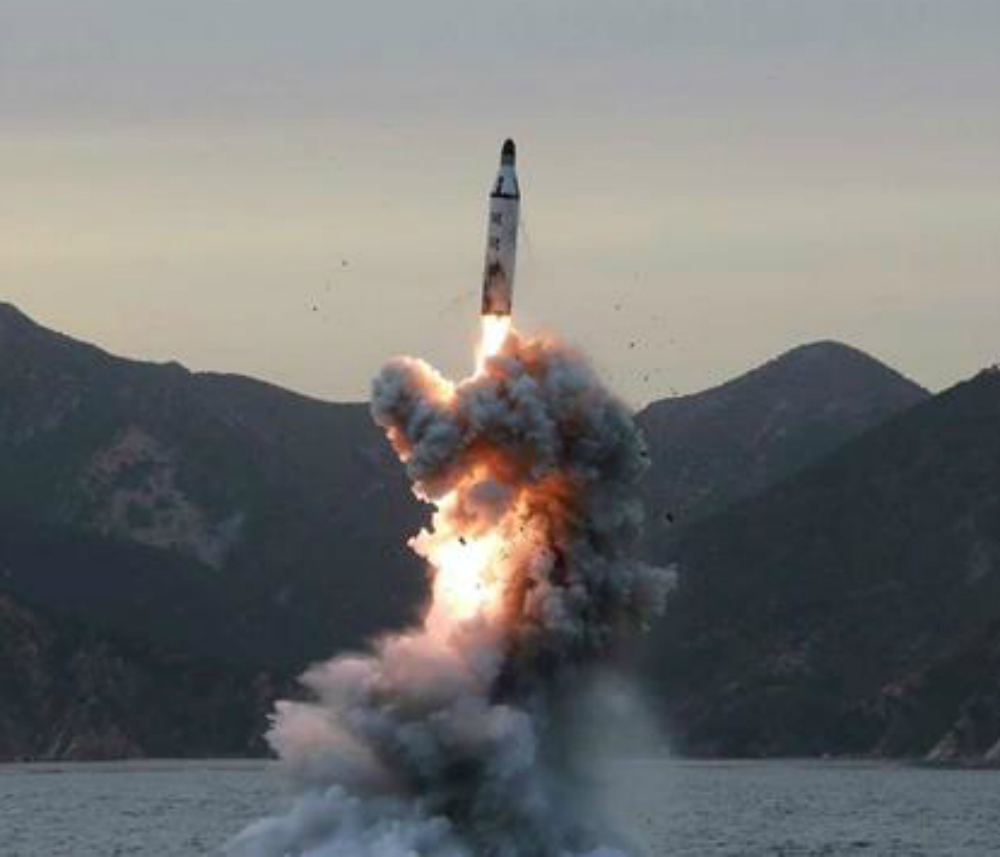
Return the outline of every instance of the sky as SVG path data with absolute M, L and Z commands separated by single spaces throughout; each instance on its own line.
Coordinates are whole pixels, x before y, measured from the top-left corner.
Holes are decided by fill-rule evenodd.
M 295 0 L 0 0 L 0 297 L 47 325 L 125 356 L 253 375 L 323 398 L 360 401 L 384 360 L 401 353 L 420 355 L 454 376 L 472 368 L 489 190 L 504 136 L 518 140 L 523 221 L 514 314 L 521 329 L 554 332 L 589 352 L 600 372 L 632 403 L 704 389 L 804 342 L 834 338 L 864 349 L 935 390 L 1000 360 L 1000 6 L 996 0 L 429 0 L 414 2 Z

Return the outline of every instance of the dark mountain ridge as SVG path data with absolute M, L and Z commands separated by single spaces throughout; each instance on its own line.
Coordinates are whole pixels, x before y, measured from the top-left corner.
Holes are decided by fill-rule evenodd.
M 724 384 L 697 394 L 653 402 L 637 416 L 650 444 L 653 464 L 645 480 L 648 507 L 670 510 L 676 519 L 692 522 L 756 492 L 815 461 L 851 438 L 928 397 L 926 390 L 865 353 L 839 343 L 826 341 L 800 346 Z M 660 536 L 669 536 L 660 525 Z
M 154 565 L 178 568 L 178 605 L 194 610 L 182 578 L 219 577 L 230 596 L 224 613 L 213 620 L 230 628 L 225 649 L 206 652 L 254 662 L 303 663 L 322 652 L 360 643 L 369 635 L 407 620 L 422 591 L 422 573 L 416 562 L 378 537 L 388 520 L 402 532 L 415 531 L 423 514 L 364 405 L 330 405 L 242 377 L 191 373 L 176 364 L 151 364 L 119 359 L 38 326 L 10 307 L 0 307 L 0 510 L 26 532 L 29 523 L 73 529 L 120 544 L 107 550 L 123 558 L 122 541 L 171 555 L 147 559 Z M 129 586 L 145 591 L 145 581 L 131 580 L 112 563 L 92 564 L 88 580 L 97 600 L 115 601 Z M 47 592 L 56 593 L 62 581 L 72 589 L 73 564 L 64 559 L 61 568 L 46 564 Z
M 245 755 L 262 752 L 266 717 L 275 695 L 291 690 L 291 683 L 263 671 L 250 671 L 165 650 L 144 641 L 107 635 L 79 623 L 52 619 L 0 592 L 0 760 L 74 759 L 83 760 L 136 757 Z
M 0 304 L 0 521 L 6 515 L 8 535 L 0 534 L 0 550 L 18 554 L 7 587 L 21 598 L 131 630 L 142 620 L 156 638 L 175 644 L 186 634 L 193 651 L 250 662 L 293 666 L 354 645 L 411 617 L 422 599 L 424 572 L 405 546 L 405 538 L 418 530 L 427 514 L 413 498 L 397 462 L 362 404 L 328 404 L 241 376 L 190 372 L 177 363 L 157 364 L 125 360 L 41 327 L 9 305 Z M 754 490 L 925 393 L 875 361 L 841 345 L 804 346 L 716 390 L 652 405 L 640 415 L 656 464 L 645 484 L 652 509 L 678 509 L 683 520 Z M 58 539 L 82 533 L 81 562 L 104 551 L 102 561 L 88 560 L 81 580 L 69 550 L 56 551 Z M 156 604 L 167 614 L 189 617 L 179 625 L 156 617 Z M 654 532 L 672 536 L 673 528 L 654 516 Z M 832 392 L 826 399 L 815 393 L 817 386 Z
M 754 497 L 688 529 L 668 553 L 683 567 L 682 582 L 667 619 L 659 628 L 649 667 L 689 751 L 714 755 L 813 755 L 822 753 L 932 755 L 960 730 L 963 713 L 979 700 L 996 699 L 997 675 L 973 668 L 976 661 L 995 663 L 1000 604 L 1000 373 L 986 372 L 914 407 L 848 443 L 817 464 Z M 995 725 L 962 751 L 988 755 L 1000 736 L 1000 708 L 994 707 Z
M 8 305 L 0 304 L 0 592 L 65 640 L 91 638 L 144 647 L 187 664 L 182 671 L 213 670 L 226 661 L 236 676 L 291 672 L 408 621 L 420 610 L 425 573 L 404 543 L 422 524 L 427 512 L 414 500 L 399 465 L 362 404 L 328 404 L 241 376 L 190 372 L 177 363 L 159 364 L 125 360 L 41 327 Z M 649 406 L 639 417 L 648 434 L 655 467 L 644 487 L 653 508 L 653 532 L 662 550 L 712 510 L 762 489 L 926 394 L 879 363 L 844 346 L 820 344 L 800 348 L 721 388 Z M 163 681 L 161 704 L 168 707 L 170 671 L 151 670 L 138 654 L 133 668 Z M 149 734 L 133 740 L 133 753 L 152 752 Z M 125 724 L 142 713 L 132 708 L 126 718 L 108 715 L 103 722 Z M 112 697 L 99 694 L 97 706 L 122 711 Z M 666 523 L 664 510 L 677 510 L 676 523 Z

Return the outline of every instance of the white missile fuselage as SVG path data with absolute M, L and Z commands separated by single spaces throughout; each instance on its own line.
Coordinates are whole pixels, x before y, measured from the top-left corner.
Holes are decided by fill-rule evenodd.
M 512 302 L 519 222 L 520 194 L 515 164 L 516 156 L 513 140 L 507 140 L 502 147 L 500 168 L 492 191 L 490 195 L 482 305 L 482 315 L 510 316 L 512 310 Z

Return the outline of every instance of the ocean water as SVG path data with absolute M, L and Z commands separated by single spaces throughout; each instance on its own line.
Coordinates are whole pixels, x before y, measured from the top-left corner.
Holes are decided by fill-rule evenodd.
M 1000 854 L 1000 771 L 936 770 L 884 764 L 802 762 L 690 762 L 646 760 L 609 763 L 599 778 L 608 817 L 635 845 L 638 854 L 692 857 L 798 857 L 803 854 L 830 857 L 987 857 Z M 5 857 L 116 857 L 121 854 L 178 857 L 210 855 L 245 824 L 285 805 L 281 781 L 275 768 L 262 762 L 204 762 L 0 766 L 0 856 Z

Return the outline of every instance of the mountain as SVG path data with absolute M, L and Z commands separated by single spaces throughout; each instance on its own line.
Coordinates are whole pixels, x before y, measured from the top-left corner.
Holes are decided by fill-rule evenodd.
M 161 365 L 125 360 L 42 328 L 9 305 L 0 305 L 0 552 L 15 557 L 2 586 L 32 601 L 91 617 L 94 610 L 115 627 L 136 625 L 135 605 L 144 604 L 144 615 L 175 613 L 173 626 L 161 616 L 150 623 L 157 639 L 187 636 L 198 651 L 253 663 L 299 664 L 344 646 L 358 645 L 370 635 L 409 620 L 422 591 L 423 571 L 406 550 L 402 534 L 417 530 L 425 514 L 411 495 L 394 456 L 362 405 L 328 404 L 243 377 L 193 373 L 176 364 Z M 59 544 L 86 533 L 86 543 Z M 384 539 L 386 529 L 400 537 Z
M 637 416 L 649 443 L 653 464 L 644 482 L 646 505 L 651 511 L 651 537 L 660 542 L 672 536 L 672 523 L 691 523 L 738 500 L 755 494 L 784 477 L 821 458 L 851 438 L 928 397 L 927 391 L 863 352 L 835 342 L 820 342 L 796 348 L 722 385 L 697 394 L 653 402 Z
M 249 718 L 268 696 L 256 676 L 267 675 L 272 689 L 313 660 L 351 647 L 414 618 L 423 596 L 425 573 L 404 542 L 425 522 L 427 510 L 413 498 L 401 468 L 363 404 L 329 404 L 242 376 L 190 372 L 182 366 L 126 360 L 44 328 L 0 302 L 0 595 L 5 601 L 0 651 L 21 639 L 37 653 L 29 681 L 15 664 L 30 664 L 19 653 L 0 663 L 0 687 L 10 691 L 0 705 L 0 743 L 7 741 L 6 754 L 70 756 L 187 752 L 177 741 L 156 742 L 155 716 L 135 701 L 144 695 L 165 711 L 193 710 L 184 737 L 205 752 L 235 753 L 247 745 L 240 727 L 214 738 L 201 726 L 223 710 L 223 700 L 198 683 L 202 678 L 228 690 Z M 657 510 L 676 510 L 676 526 L 654 517 L 661 550 L 711 511 L 753 494 L 820 457 L 837 444 L 926 396 L 920 388 L 870 358 L 845 346 L 823 343 L 798 349 L 734 381 L 701 394 L 655 403 L 640 414 L 656 464 L 643 489 Z M 97 725 L 79 715 L 76 700 L 91 698 L 74 669 L 88 662 L 96 701 L 87 705 Z M 35 742 L 9 738 L 36 707 L 44 712 Z
M 1000 373 L 991 370 L 919 404 L 849 442 L 818 463 L 751 498 L 687 528 L 662 556 L 679 562 L 682 584 L 649 646 L 646 665 L 686 751 L 708 755 L 791 755 L 846 754 L 927 756 L 936 759 L 983 759 L 1000 757 L 1000 429 Z
M 422 597 L 425 573 L 404 543 L 424 522 L 427 512 L 414 500 L 398 463 L 363 404 L 329 404 L 241 376 L 191 372 L 176 363 L 154 364 L 122 359 L 41 327 L 8 304 L 0 304 L 0 585 L 27 603 L 210 656 L 282 668 L 299 666 L 411 619 Z M 826 451 L 830 446 L 924 396 L 923 390 L 854 349 L 827 343 L 804 347 L 713 391 L 653 404 L 640 415 L 656 464 L 645 488 L 655 508 L 675 509 L 683 521 L 758 489 Z
M 228 665 L 172 654 L 146 643 L 112 638 L 79 624 L 53 620 L 0 593 L 0 762 L 27 759 L 90 759 L 163 756 L 245 755 L 262 751 L 262 736 L 273 697 L 288 690 L 290 685 L 263 671 L 240 671 Z

